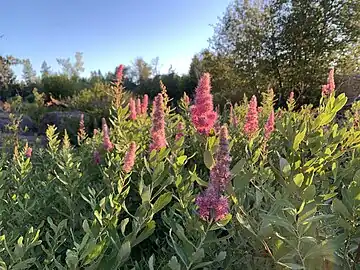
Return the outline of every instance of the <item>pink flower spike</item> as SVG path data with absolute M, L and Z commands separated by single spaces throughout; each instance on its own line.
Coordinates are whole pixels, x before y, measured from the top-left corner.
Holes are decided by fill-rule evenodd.
M 197 131 L 201 134 L 208 135 L 210 131 L 214 126 L 219 115 L 214 111 L 213 98 L 211 93 L 210 74 L 206 72 L 200 79 L 197 87 L 195 91 L 196 92 L 194 104 L 191 108 L 191 119 Z
M 159 93 L 155 98 L 153 102 L 152 122 L 152 126 L 151 131 L 152 142 L 150 145 L 150 151 L 154 150 L 159 150 L 167 145 L 166 137 L 165 132 L 165 121 L 164 104 L 163 97 L 161 93 Z
M 331 68 L 329 72 L 328 79 L 328 94 L 331 94 L 335 89 L 334 73 L 334 68 Z
M 291 103 L 294 102 L 294 92 L 292 92 L 294 91 L 290 92 L 288 101 Z
M 32 154 L 32 148 L 30 147 L 29 146 L 26 150 L 25 155 L 27 158 L 31 158 Z
M 116 74 L 116 79 L 118 83 L 121 83 L 123 79 L 123 75 L 124 65 L 121 64 L 117 69 Z
M 247 113 L 246 118 L 246 122 L 244 126 L 244 132 L 248 137 L 249 139 L 253 138 L 256 133 L 258 130 L 258 118 L 257 101 L 256 96 L 252 96 L 252 97 L 249 104 Z
M 275 115 L 273 110 L 272 110 L 267 121 L 265 125 L 265 139 L 267 140 L 269 139 L 271 135 L 274 130 L 275 120 Z
M 322 95 L 325 96 L 329 95 L 333 93 L 335 89 L 334 72 L 334 68 L 330 69 L 328 77 L 327 84 L 322 86 Z
M 100 154 L 99 151 L 96 150 L 95 152 L 94 150 L 93 157 L 95 164 L 99 165 L 101 162 Z
M 86 132 L 85 128 L 84 119 L 84 114 L 81 114 L 80 118 L 79 127 L 78 134 L 80 138 L 80 139 L 84 139 L 85 137 Z
M 141 114 L 147 114 L 148 106 L 148 96 L 146 93 L 143 98 L 143 101 L 141 105 Z
M 124 161 L 123 170 L 125 173 L 129 173 L 132 169 L 135 163 L 136 151 L 136 144 L 135 142 L 131 142 L 130 146 L 127 153 L 126 154 Z
M 130 120 L 136 120 L 137 115 L 135 102 L 133 98 L 130 98 L 129 103 L 130 117 L 129 115 Z
M 216 162 L 213 168 L 211 169 L 210 174 L 211 183 L 214 185 L 219 192 L 223 192 L 225 189 L 229 181 L 231 176 L 230 167 L 231 158 L 229 153 L 228 130 L 226 126 L 222 126 L 220 130 L 219 138 L 220 140 L 219 144 L 219 148 L 216 154 L 215 159 Z
M 106 151 L 111 151 L 113 148 L 114 147 L 110 139 L 109 130 L 105 119 L 103 117 L 102 121 L 103 135 L 103 146 Z
M 137 115 L 141 116 L 140 115 L 142 114 L 141 111 L 142 106 L 140 98 L 137 98 L 136 101 L 136 111 Z
M 183 101 L 184 99 L 184 103 L 187 107 L 190 103 L 190 99 L 188 95 L 184 92 Z
M 231 158 L 229 153 L 228 131 L 226 126 L 222 126 L 220 132 L 220 141 L 218 150 L 215 157 L 215 166 L 211 169 L 210 174 L 210 182 L 207 189 L 202 194 L 197 197 L 196 202 L 199 208 L 199 217 L 205 220 L 213 219 L 216 221 L 223 219 L 228 214 L 229 210 L 228 202 L 227 198 L 222 195 L 226 188 L 229 182 L 231 177 L 230 166 Z M 215 216 L 210 216 L 212 212 Z
M 177 133 L 175 137 L 175 139 L 176 141 L 183 137 L 184 135 L 184 124 L 181 122 L 179 122 L 177 126 Z

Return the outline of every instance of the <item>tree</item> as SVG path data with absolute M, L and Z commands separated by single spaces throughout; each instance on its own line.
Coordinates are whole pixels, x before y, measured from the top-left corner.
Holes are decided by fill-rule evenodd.
M 49 76 L 51 72 L 51 67 L 49 66 L 48 65 L 46 61 L 42 61 L 44 62 L 42 63 L 40 72 L 42 76 L 42 77 Z
M 10 85 L 15 82 L 15 77 L 12 69 L 11 68 L 12 65 L 15 65 L 19 63 L 19 60 L 11 56 L 0 56 L 0 90 L 7 89 L 8 89 L 9 85 Z
M 34 84 L 36 81 L 36 72 L 33 68 L 31 63 L 29 59 L 25 59 L 24 61 L 23 59 L 23 78 L 25 81 L 27 85 Z
M 151 60 L 151 65 L 152 69 L 151 72 L 153 76 L 156 76 L 160 74 L 160 70 L 159 57 L 157 57 Z
M 68 76 L 68 77 L 72 77 L 73 75 L 73 68 L 71 63 L 70 58 L 65 59 L 61 58 L 57 58 L 56 60 L 58 64 L 61 68 L 62 70 L 62 74 Z
M 79 52 L 76 52 L 75 55 L 75 62 L 76 63 L 72 64 L 70 58 L 65 59 L 61 58 L 56 59 L 58 64 L 61 66 L 62 70 L 62 74 L 67 75 L 69 78 L 74 77 L 79 77 L 81 73 L 85 70 L 83 66 L 84 65 L 83 58 L 83 53 Z
M 142 81 L 144 81 L 150 78 L 152 74 L 152 70 L 151 65 L 150 65 L 141 57 L 139 57 L 134 60 L 134 61 L 131 68 L 131 77 L 134 82 L 139 83 Z
M 359 26 L 360 20 L 360 7 L 357 0 L 331 0 L 321 1 L 299 0 L 273 0 L 266 4 L 262 1 L 237 0 L 229 5 L 223 17 L 216 26 L 214 35 L 211 40 L 211 49 L 220 56 L 231 59 L 233 69 L 240 79 L 240 88 L 250 89 L 252 94 L 256 94 L 260 91 L 265 90 L 270 85 L 275 88 L 276 92 L 282 94 L 282 102 L 286 99 L 290 91 L 296 91 L 302 102 L 311 102 L 318 98 L 320 94 L 319 88 L 325 80 L 330 65 L 335 65 L 337 70 L 341 71 L 352 72 L 356 65 L 349 64 L 359 57 L 359 50 L 353 49 L 358 47 L 360 34 Z
M 76 60 L 73 69 L 73 75 L 79 77 L 81 73 L 85 71 L 83 59 L 83 53 L 79 52 L 76 52 L 75 57 Z

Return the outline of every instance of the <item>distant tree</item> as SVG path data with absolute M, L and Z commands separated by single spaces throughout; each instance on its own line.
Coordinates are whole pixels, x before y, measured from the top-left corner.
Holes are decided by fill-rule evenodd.
M 81 73 L 85 70 L 83 66 L 84 65 L 83 58 L 83 53 L 79 52 L 76 52 L 75 55 L 75 62 L 76 63 L 72 64 L 70 58 L 65 59 L 61 58 L 56 59 L 62 70 L 62 74 L 67 75 L 69 78 L 74 77 L 79 77 Z
M 31 63 L 29 59 L 26 59 L 22 61 L 23 67 L 23 75 L 22 75 L 25 82 L 28 85 L 34 84 L 36 81 L 36 72 L 33 68 Z
M 68 77 L 72 77 L 73 75 L 73 67 L 71 63 L 70 58 L 65 59 L 61 58 L 57 58 L 56 60 L 58 64 L 61 68 L 62 70 L 62 74 L 68 76 Z
M 73 75 L 79 77 L 81 73 L 83 73 L 85 71 L 83 59 L 83 53 L 79 52 L 76 52 L 75 57 L 76 60 L 74 65 L 73 68 Z
M 131 68 L 131 72 L 130 72 L 132 80 L 136 83 L 141 83 L 139 82 L 147 80 L 151 77 L 152 73 L 152 70 L 151 65 L 146 62 L 145 61 L 143 58 L 139 57 L 137 57 L 134 61 Z
M 160 74 L 160 70 L 159 57 L 157 57 L 151 60 L 151 65 L 152 69 L 151 72 L 153 76 L 156 76 Z
M 42 63 L 40 72 L 42 76 L 42 77 L 49 76 L 51 72 L 51 67 L 49 66 L 48 65 L 46 61 L 42 61 L 44 62 Z
M 0 90 L 7 89 L 8 89 L 9 86 L 15 82 L 15 76 L 11 66 L 19 63 L 19 60 L 14 57 L 10 56 L 0 56 Z

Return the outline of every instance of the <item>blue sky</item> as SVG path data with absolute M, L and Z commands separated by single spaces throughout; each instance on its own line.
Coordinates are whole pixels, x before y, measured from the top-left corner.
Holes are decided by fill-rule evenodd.
M 213 35 L 213 29 L 210 25 L 216 23 L 225 10 L 231 0 L 140 0 L 136 1 L 112 0 L 9 0 L 2 0 L 0 22 L 2 26 L 1 32 L 4 36 L 0 41 L 0 55 L 11 54 L 20 58 L 29 58 L 38 72 L 44 59 L 56 72 L 59 68 L 55 58 L 69 58 L 74 59 L 75 52 L 79 51 L 84 53 L 85 71 L 84 76 L 92 70 L 100 69 L 104 72 L 112 70 L 120 63 L 128 65 L 138 56 L 143 57 L 146 61 L 150 62 L 152 58 L 159 57 L 162 67 L 161 71 L 167 71 L 171 63 L 178 73 L 186 73 L 193 55 L 202 49 L 208 47 L 207 39 Z M 22 71 L 20 67 L 15 72 Z

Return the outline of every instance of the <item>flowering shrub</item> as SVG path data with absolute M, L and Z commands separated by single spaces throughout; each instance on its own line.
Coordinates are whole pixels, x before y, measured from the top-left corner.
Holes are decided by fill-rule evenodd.
M 193 105 L 186 96 L 180 101 L 178 113 L 168 107 L 165 86 L 155 99 L 148 115 L 148 98 L 124 100 L 120 89 L 122 76 L 120 70 L 112 93 L 117 96 L 109 109 L 109 120 L 103 120 L 101 129 L 94 131 L 92 137 L 87 134 L 82 119 L 78 128 L 79 145 L 73 148 L 66 133 L 60 138 L 55 126 L 48 126 L 46 147 L 27 144 L 18 139 L 15 126 L 11 150 L 4 151 L 0 160 L 0 269 L 325 269 L 360 269 L 360 152 L 359 105 L 355 104 L 346 113 L 346 121 L 338 123 L 336 116 L 348 101 L 344 94 L 336 95 L 336 91 L 327 91 L 317 108 L 305 106 L 297 111 L 293 93 L 289 99 L 289 108 L 282 108 L 275 113 L 273 103 L 276 93 L 269 92 L 259 108 L 254 96 L 249 103 L 227 106 L 218 117 L 213 109 L 210 77 L 207 73 L 200 81 Z M 216 121 L 220 130 L 214 129 Z

